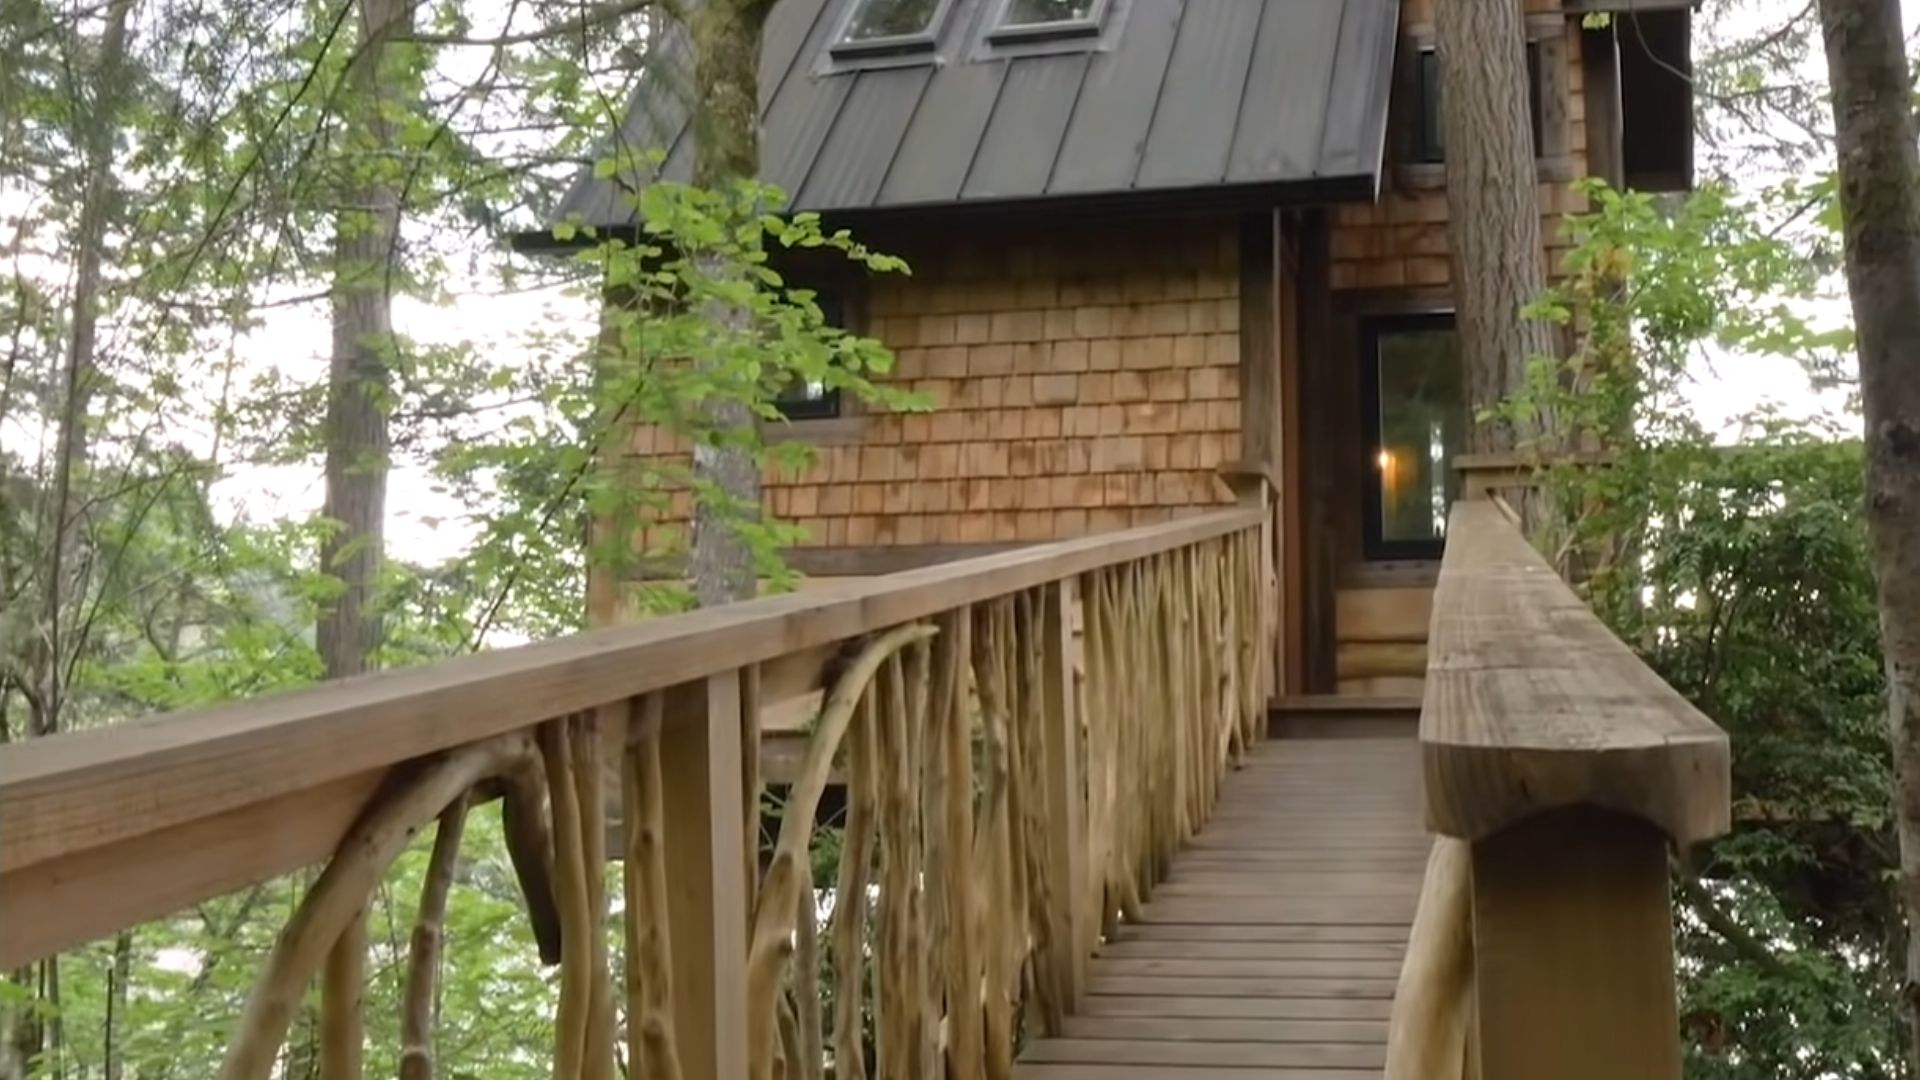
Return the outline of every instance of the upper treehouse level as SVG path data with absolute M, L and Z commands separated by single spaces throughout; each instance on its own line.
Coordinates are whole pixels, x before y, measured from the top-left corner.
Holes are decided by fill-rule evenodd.
M 815 443 L 818 463 L 801 474 L 767 472 L 765 510 L 807 530 L 791 561 L 811 576 L 865 576 L 1022 545 L 1159 522 L 1233 503 L 1233 477 L 1255 477 L 1276 525 L 1277 586 L 1288 630 L 1282 693 L 1417 696 L 1431 592 L 1466 425 L 1453 319 L 1430 0 L 783 0 L 770 14 L 761 65 L 763 178 L 877 248 L 906 256 L 912 277 L 873 280 L 796 263 L 785 269 L 819 290 L 832 317 L 895 351 L 893 380 L 924 395 L 929 413 L 866 412 L 853 400 L 795 385 L 775 437 Z M 1571 182 L 1589 175 L 1641 189 L 1677 189 L 1691 182 L 1689 8 L 1669 0 L 1524 0 L 1530 98 L 1547 260 L 1559 262 L 1562 215 L 1585 209 Z M 618 139 L 629 148 L 663 150 L 662 176 L 687 180 L 692 163 L 687 35 L 669 25 Z M 631 199 L 611 181 L 583 175 L 558 214 L 604 227 L 632 221 Z M 684 549 L 682 525 L 666 520 L 635 539 L 653 554 Z M 685 453 L 666 432 L 636 430 L 630 449 L 641 456 Z M 619 589 L 601 587 L 598 618 L 617 618 Z
M 527 953 L 555 970 L 553 1023 L 521 1048 L 557 1078 L 1085 1080 L 1412 1078 L 1679 1080 L 1668 853 L 1729 826 L 1727 739 L 1580 605 L 1483 484 L 1456 480 L 1461 415 L 1422 0 L 1400 9 L 1372 0 L 783 0 L 773 8 L 764 73 L 769 177 L 915 261 L 909 281 L 835 280 L 844 319 L 888 342 L 933 412 L 864 415 L 796 387 L 788 436 L 822 444 L 807 476 L 769 476 L 770 508 L 813 531 L 800 563 L 857 580 L 6 748 L 0 755 L 0 968 L 10 970 L 273 879 L 299 879 L 301 899 L 255 970 L 244 1008 L 216 1018 L 226 1080 L 278 1076 L 295 1017 L 312 1010 L 322 1075 L 359 1075 L 368 962 L 403 973 L 402 1076 L 468 1066 L 434 1035 L 437 969 L 502 961 L 437 928 L 464 859 L 489 859 L 488 890 L 514 883 Z M 1570 10 L 1530 15 L 1543 216 L 1572 211 L 1566 180 L 1589 171 L 1650 185 L 1685 182 L 1684 88 L 1655 77 L 1685 65 L 1686 12 L 1639 9 L 1596 31 Z M 1407 690 L 1424 679 L 1421 714 L 1269 735 L 1268 701 L 1291 692 Z M 355 929 L 415 837 L 437 820 L 407 959 Z M 667 147 L 669 173 L 688 163 L 684 115 L 628 136 Z M 501 850 L 477 852 L 462 823 L 499 803 Z M 799 747 L 782 763 L 759 752 L 766 731 L 788 722 Z M 572 207 L 619 214 L 611 193 L 584 183 Z M 632 126 L 676 116 L 667 100 L 637 102 Z M 636 430 L 632 453 L 679 452 Z

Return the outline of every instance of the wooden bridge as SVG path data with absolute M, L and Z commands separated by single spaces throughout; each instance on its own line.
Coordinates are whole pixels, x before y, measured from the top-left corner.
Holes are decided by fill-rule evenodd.
M 1426 701 L 1418 719 L 1329 715 L 1267 737 L 1276 623 L 1271 517 L 1258 506 L 671 618 L 185 715 L 6 748 L 0 760 L 0 967 L 10 968 L 268 878 L 322 865 L 234 1020 L 223 1078 L 272 1077 L 296 1009 L 316 981 L 328 1076 L 358 1076 L 366 944 L 358 913 L 401 850 L 438 819 L 423 922 L 444 902 L 465 816 L 498 801 L 527 914 L 527 945 L 561 973 L 550 1052 L 555 1078 L 922 1078 L 1333 1080 L 1362 1077 L 1678 1077 L 1667 852 L 1727 825 L 1726 739 L 1605 632 L 1489 500 L 1457 506 L 1435 605 Z M 409 957 L 403 1076 L 432 1076 L 432 973 L 462 958 L 426 934 Z M 804 752 L 762 776 L 762 719 L 809 716 Z M 809 882 L 810 857 L 829 825 L 840 832 L 837 876 Z M 612 858 L 624 869 L 617 909 L 595 867 Z

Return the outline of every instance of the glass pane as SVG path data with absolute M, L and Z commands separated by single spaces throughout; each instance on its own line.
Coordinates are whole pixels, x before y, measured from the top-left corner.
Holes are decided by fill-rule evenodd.
M 1019 26 L 1085 20 L 1091 17 L 1097 4 L 1097 0 L 1010 0 L 1005 11 L 1002 26 Z
M 1444 161 L 1444 145 L 1439 109 L 1441 91 L 1439 66 L 1435 50 L 1429 47 L 1419 51 L 1416 57 L 1413 153 L 1416 161 L 1434 163 Z M 1542 140 L 1542 90 L 1540 49 L 1537 42 L 1529 42 L 1526 49 L 1530 119 L 1530 133 L 1536 157 Z
M 903 36 L 921 35 L 930 32 L 932 20 L 940 5 L 940 0 L 856 0 L 857 5 L 843 39 L 849 42 L 861 42 Z
M 1435 325 L 1382 331 L 1376 338 L 1380 445 L 1375 448 L 1374 470 L 1378 479 L 1381 511 L 1380 536 L 1387 543 L 1436 541 L 1444 535 L 1447 510 L 1459 487 L 1451 464 L 1465 437 L 1462 370 L 1456 335 L 1451 327 Z
M 1435 50 L 1427 49 L 1418 53 L 1417 64 L 1418 83 L 1417 120 L 1418 128 L 1415 141 L 1415 159 L 1424 162 L 1438 162 L 1444 160 L 1444 148 L 1439 111 L 1439 67 Z

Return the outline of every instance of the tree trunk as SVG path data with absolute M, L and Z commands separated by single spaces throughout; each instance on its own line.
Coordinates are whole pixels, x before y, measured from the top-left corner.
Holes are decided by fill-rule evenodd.
M 108 977 L 103 1046 L 103 1080 L 124 1080 L 124 1053 L 119 1042 L 120 1028 L 126 1025 L 132 964 L 133 930 L 124 930 L 116 936 Z
M 342 591 L 319 616 L 316 642 L 329 678 L 349 677 L 370 670 L 381 635 L 381 621 L 373 602 L 383 557 L 384 508 L 389 448 L 388 420 L 384 404 L 394 340 L 390 292 L 400 223 L 399 178 L 392 154 L 396 133 L 382 106 L 392 94 L 382 75 L 386 39 L 410 30 L 412 7 L 408 0 L 360 0 L 360 50 L 349 78 L 356 118 L 347 125 L 347 167 L 369 178 L 342 198 L 347 205 L 337 217 L 332 298 L 332 335 L 327 420 L 325 516 L 333 528 L 320 553 L 325 571 L 341 579 Z
M 1889 687 L 1888 724 L 1895 766 L 1896 824 L 1901 859 L 1900 890 L 1909 932 L 1904 994 L 1913 1033 L 1911 1051 L 1920 1056 L 1920 879 L 1920 187 L 1920 160 L 1898 0 L 1819 0 L 1835 120 L 1846 273 L 1854 317 L 1865 424 L 1866 511 L 1877 582 L 1882 647 Z
M 389 368 L 396 345 L 392 322 L 392 287 L 397 275 L 402 169 L 397 157 L 396 111 L 404 105 L 390 68 L 389 41 L 411 33 L 415 0 L 359 0 L 359 46 L 349 71 L 343 161 L 356 182 L 349 185 L 336 218 L 324 510 L 331 531 L 321 548 L 322 568 L 342 582 L 340 591 L 319 615 L 315 640 L 329 679 L 356 676 L 371 669 L 383 635 L 376 594 L 384 556 L 384 512 L 390 442 L 386 402 Z M 319 1040 L 321 1080 L 360 1080 L 364 1047 L 361 1002 L 365 978 L 366 929 L 364 911 L 347 926 L 324 963 Z
M 1465 365 L 1467 406 L 1473 418 L 1523 387 L 1528 360 L 1554 351 L 1550 328 L 1542 322 L 1521 318 L 1521 308 L 1539 298 L 1545 287 L 1523 21 L 1518 0 L 1445 0 L 1434 5 L 1434 28 L 1441 78 L 1440 115 L 1445 152 L 1448 228 L 1457 329 Z M 1525 434 L 1504 421 L 1469 423 L 1468 447 L 1475 452 L 1512 450 Z
M 703 187 L 716 188 L 756 176 L 758 169 L 758 67 L 764 24 L 771 0 L 710 0 L 691 13 L 691 30 L 696 60 L 694 95 L 697 150 L 693 181 Z M 751 549 L 735 528 L 740 519 L 757 520 L 761 510 L 760 468 L 748 444 L 710 443 L 702 440 L 694 448 L 694 475 L 724 493 L 724 503 L 699 497 L 695 500 L 691 568 L 696 597 L 702 607 L 751 598 L 758 587 Z M 717 400 L 708 406 L 707 420 L 717 431 L 745 431 L 758 420 L 745 402 Z M 703 314 L 715 323 L 739 327 L 750 314 L 715 302 Z
M 25 684 L 30 687 L 28 737 L 51 735 L 62 729 L 69 653 L 78 646 L 66 639 L 66 613 L 76 599 L 67 587 L 76 538 L 75 491 L 89 451 L 89 405 L 97 377 L 97 343 L 106 239 L 117 196 L 113 157 L 119 97 L 124 85 L 132 0 L 115 0 L 107 6 L 96 67 L 87 75 L 94 92 L 91 109 L 84 110 L 85 184 L 76 228 L 74 278 L 68 341 L 59 378 L 61 395 L 52 484 L 40 515 L 39 628 L 28 650 Z M 39 962 L 37 976 L 14 979 L 38 987 L 38 998 L 50 1008 L 51 1021 L 6 1005 L 0 1018 L 0 1080 L 24 1076 L 46 1052 L 54 1056 L 49 1076 L 62 1074 L 58 956 Z

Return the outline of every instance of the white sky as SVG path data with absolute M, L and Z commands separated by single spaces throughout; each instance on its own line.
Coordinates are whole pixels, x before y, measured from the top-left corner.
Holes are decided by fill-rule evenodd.
M 406 297 L 395 301 L 395 329 L 422 344 L 449 345 L 463 343 L 510 358 L 530 328 L 577 328 L 584 336 L 594 325 L 595 313 L 589 300 L 554 289 L 503 294 L 479 291 L 457 296 L 448 306 L 436 306 Z M 388 480 L 388 541 L 392 555 L 405 561 L 430 564 L 457 556 L 476 534 L 464 504 L 436 490 L 424 467 L 397 460 Z M 214 487 L 215 504 L 231 513 L 258 521 L 317 513 L 324 502 L 324 478 L 319 468 L 296 466 L 252 467 L 235 471 Z M 331 333 L 326 310 L 318 306 L 277 312 L 245 340 L 244 350 L 260 364 L 314 381 L 326 378 Z

